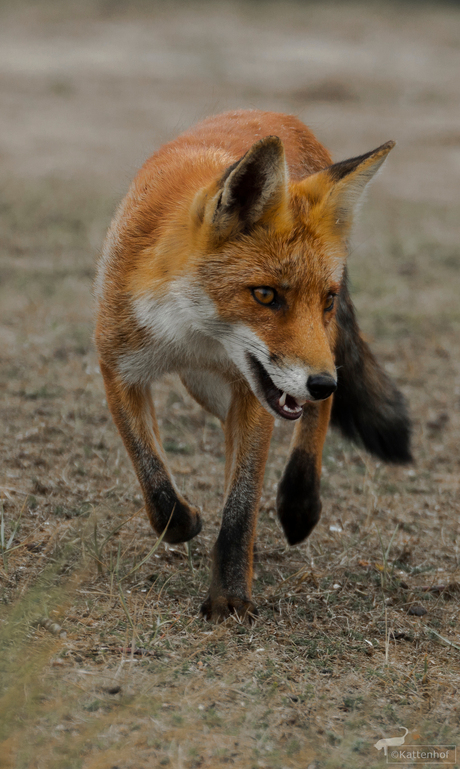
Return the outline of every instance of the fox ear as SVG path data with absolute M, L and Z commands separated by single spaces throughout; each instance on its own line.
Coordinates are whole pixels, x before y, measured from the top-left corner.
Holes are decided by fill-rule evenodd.
M 246 231 L 262 219 L 271 210 L 281 204 L 286 197 L 288 175 L 283 144 L 277 136 L 269 136 L 255 143 L 243 157 L 225 171 L 219 182 L 219 191 L 215 198 L 216 202 L 213 211 L 211 226 L 219 235 L 224 236 L 234 231 L 239 232 Z
M 332 165 L 321 171 L 305 179 L 302 183 L 304 187 L 304 193 L 310 199 L 312 206 L 319 205 L 322 209 L 324 215 L 330 214 L 334 219 L 336 226 L 346 230 L 351 226 L 354 214 L 358 206 L 367 185 L 382 165 L 390 151 L 395 145 L 395 141 L 389 141 L 369 153 Z

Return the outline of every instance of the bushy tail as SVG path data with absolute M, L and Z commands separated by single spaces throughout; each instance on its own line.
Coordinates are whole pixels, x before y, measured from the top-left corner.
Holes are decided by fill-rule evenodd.
M 410 444 L 411 424 L 403 395 L 377 362 L 367 344 L 361 336 L 357 322 L 354 307 L 348 292 L 347 282 L 345 279 L 340 293 L 337 313 L 338 333 L 335 351 L 336 365 L 338 369 L 338 387 L 334 396 L 331 421 L 333 425 L 337 426 L 346 437 L 356 442 L 361 442 L 370 453 L 387 462 L 404 464 L 412 460 Z

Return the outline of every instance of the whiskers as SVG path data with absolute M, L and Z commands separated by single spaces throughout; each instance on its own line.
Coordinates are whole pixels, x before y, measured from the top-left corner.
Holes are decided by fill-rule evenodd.
M 255 340 L 247 337 L 236 329 L 234 329 L 228 338 L 231 343 L 235 343 L 243 352 L 251 352 L 260 362 L 260 359 L 264 360 L 268 358 L 267 352 L 263 343 L 258 344 Z

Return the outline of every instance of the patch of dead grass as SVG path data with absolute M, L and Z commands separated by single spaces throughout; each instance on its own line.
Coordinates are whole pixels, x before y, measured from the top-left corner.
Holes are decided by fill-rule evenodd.
M 218 627 L 205 624 L 196 614 L 207 589 L 209 552 L 217 533 L 223 486 L 223 439 L 216 421 L 202 412 L 172 377 L 159 385 L 155 395 L 171 464 L 183 491 L 205 507 L 205 529 L 190 547 L 155 547 L 132 469 L 108 415 L 90 335 L 90 277 L 68 265 L 65 269 L 76 289 L 57 330 L 48 313 L 55 304 L 40 281 L 33 288 L 44 296 L 11 315 L 14 357 L 5 350 L 1 373 L 4 401 L 2 496 L 5 552 L 0 568 L 4 607 L 2 697 L 4 756 L 14 754 L 17 767 L 108 766 L 148 766 L 209 767 L 232 762 L 237 766 L 304 767 L 307 760 L 325 767 L 369 766 L 375 741 L 403 723 L 424 741 L 452 741 L 458 731 L 458 715 L 451 703 L 459 683 L 458 618 L 458 412 L 450 407 L 456 372 L 456 340 L 450 325 L 431 337 L 403 332 L 379 335 L 376 342 L 382 360 L 410 398 L 415 425 L 415 465 L 410 468 L 384 467 L 331 433 L 325 450 L 323 480 L 324 517 L 307 544 L 291 550 L 286 547 L 273 512 L 276 487 L 288 451 L 290 432 L 284 425 L 276 425 L 261 505 L 254 591 L 261 615 L 252 628 L 231 620 Z M 67 638 L 54 637 L 38 619 L 45 617 L 62 627 Z M 409 608 L 420 603 L 427 611 L 422 617 L 408 614 Z

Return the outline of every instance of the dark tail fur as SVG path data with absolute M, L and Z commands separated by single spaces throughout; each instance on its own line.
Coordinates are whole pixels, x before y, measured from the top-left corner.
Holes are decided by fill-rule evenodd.
M 410 444 L 411 424 L 403 395 L 376 361 L 369 347 L 361 336 L 357 322 L 354 307 L 348 291 L 347 280 L 345 279 L 340 293 L 337 313 L 338 333 L 335 354 L 338 371 L 338 387 L 334 396 L 331 421 L 333 425 L 337 426 L 346 437 L 356 442 L 361 442 L 370 453 L 387 462 L 406 464 L 412 460 Z

